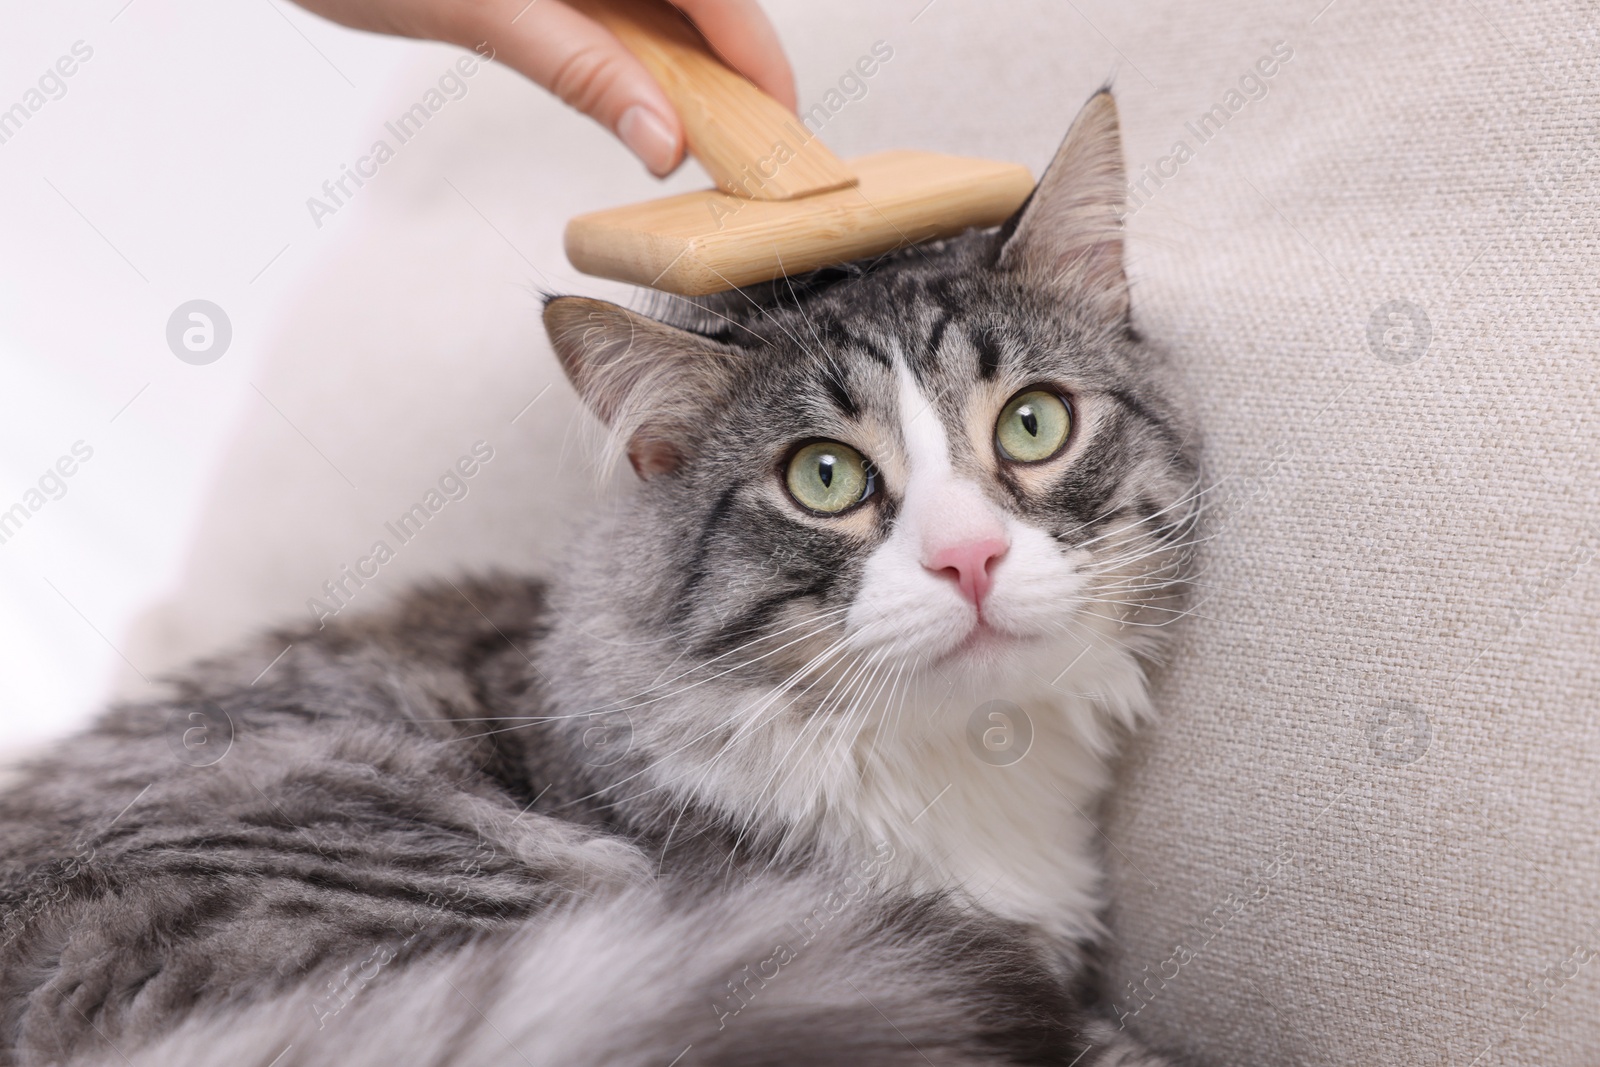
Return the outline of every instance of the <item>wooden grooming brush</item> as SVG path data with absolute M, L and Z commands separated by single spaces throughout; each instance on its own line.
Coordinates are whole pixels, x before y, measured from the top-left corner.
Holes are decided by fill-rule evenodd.
M 686 125 L 688 150 L 714 179 L 718 188 L 578 216 L 567 225 L 564 245 L 571 264 L 585 273 L 687 295 L 709 294 L 829 266 L 1003 222 L 1024 202 L 1035 184 L 1024 166 L 901 149 L 840 162 L 795 115 L 721 62 L 678 10 L 659 0 L 567 0 L 611 30 L 661 84 Z

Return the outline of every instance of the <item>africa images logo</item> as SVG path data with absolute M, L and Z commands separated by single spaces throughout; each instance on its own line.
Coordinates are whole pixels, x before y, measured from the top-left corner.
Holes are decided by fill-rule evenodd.
M 205 365 L 216 361 L 228 350 L 232 336 L 231 321 L 219 305 L 205 299 L 194 299 L 180 305 L 170 314 L 166 327 L 166 337 L 169 348 L 177 358 L 192 365 Z

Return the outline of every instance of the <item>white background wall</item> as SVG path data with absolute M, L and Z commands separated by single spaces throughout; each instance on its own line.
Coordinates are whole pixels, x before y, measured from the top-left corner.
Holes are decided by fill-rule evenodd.
M 93 458 L 0 549 L 0 750 L 62 731 L 89 714 L 123 663 L 115 646 L 131 620 L 171 582 L 185 554 L 202 496 L 244 405 L 260 402 L 249 383 L 276 312 L 346 232 L 338 217 L 312 228 L 304 201 L 381 123 L 374 120 L 401 70 L 419 54 L 447 49 L 344 31 L 279 0 L 234 3 L 106 0 L 78 4 L 7 4 L 0 33 L 0 108 L 16 103 L 78 41 L 93 54 L 0 150 L 0 508 L 9 507 L 78 439 L 94 449 Z M 165 323 L 176 306 L 195 297 L 215 301 L 231 319 L 234 340 L 222 360 L 205 367 L 182 363 L 166 347 Z

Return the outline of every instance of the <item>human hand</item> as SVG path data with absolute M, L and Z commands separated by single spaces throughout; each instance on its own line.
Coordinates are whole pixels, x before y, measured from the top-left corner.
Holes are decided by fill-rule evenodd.
M 612 131 L 655 175 L 666 176 L 682 162 L 685 141 L 684 126 L 663 90 L 639 61 L 604 27 L 558 0 L 296 0 L 302 7 L 352 28 L 416 38 L 433 39 L 472 48 L 487 44 L 495 59 L 510 66 Z M 675 0 L 675 6 L 691 19 L 722 59 L 792 111 L 796 102 L 792 72 L 772 26 L 755 0 Z

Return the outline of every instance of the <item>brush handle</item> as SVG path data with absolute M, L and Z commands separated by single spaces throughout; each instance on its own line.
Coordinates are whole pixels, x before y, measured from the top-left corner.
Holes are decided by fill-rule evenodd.
M 661 85 L 686 126 L 687 148 L 724 192 L 754 200 L 787 200 L 856 184 L 856 176 L 804 126 L 800 119 L 716 57 L 702 36 L 678 10 L 662 0 L 568 0 L 575 7 L 604 25 L 638 58 Z

